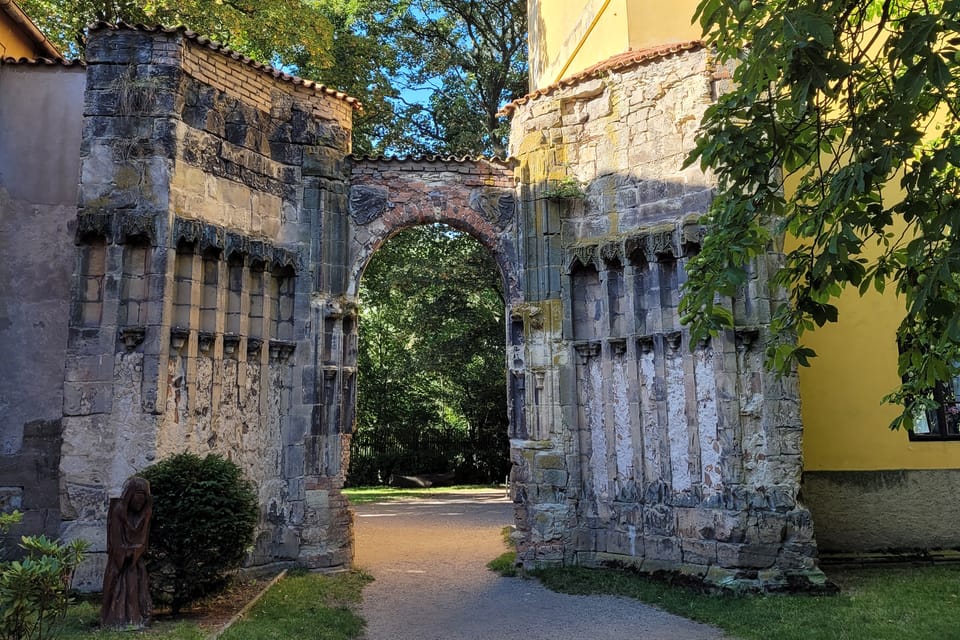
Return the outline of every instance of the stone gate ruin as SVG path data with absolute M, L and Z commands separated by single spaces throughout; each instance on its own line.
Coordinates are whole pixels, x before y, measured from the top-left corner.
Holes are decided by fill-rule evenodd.
M 185 30 L 101 25 L 91 30 L 87 51 L 76 219 L 69 229 L 76 244 L 68 317 L 58 329 L 66 349 L 59 424 L 59 512 L 64 536 L 88 538 L 102 552 L 107 503 L 130 474 L 175 451 L 220 452 L 239 462 L 258 486 L 263 516 L 251 564 L 298 562 L 316 568 L 348 565 L 352 558 L 352 516 L 342 491 L 354 423 L 358 281 L 369 258 L 386 239 L 410 225 L 441 222 L 471 234 L 495 257 L 506 285 L 507 391 L 520 562 L 634 566 L 645 572 L 678 571 L 716 585 L 770 590 L 819 580 L 810 514 L 797 500 L 801 466 L 799 400 L 795 378 L 777 379 L 762 366 L 772 296 L 768 272 L 780 257 L 774 252 L 753 263 L 751 280 L 731 303 L 737 329 L 693 346 L 676 313 L 685 262 L 696 251 L 714 183 L 696 168 L 680 169 L 703 111 L 712 102 L 718 83 L 708 53 L 695 43 L 629 53 L 510 104 L 512 159 L 358 158 L 350 155 L 353 98 L 255 63 Z M 583 198 L 554 198 L 557 184 L 570 177 L 584 185 Z M 94 589 L 103 567 L 93 562 L 85 574 Z

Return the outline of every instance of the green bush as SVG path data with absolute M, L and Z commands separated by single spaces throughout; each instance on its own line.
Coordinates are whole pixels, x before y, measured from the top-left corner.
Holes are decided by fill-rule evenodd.
M 149 481 L 154 502 L 147 562 L 152 596 L 155 602 L 169 604 L 174 613 L 179 612 L 182 607 L 223 587 L 229 571 L 240 566 L 251 543 L 258 518 L 258 502 L 252 486 L 236 464 L 215 454 L 204 458 L 191 454 L 180 454 L 164 460 L 144 470 L 141 475 Z
M 69 591 L 74 571 L 82 560 L 88 544 L 80 539 L 65 545 L 42 536 L 23 536 L 20 546 L 26 551 L 25 557 L 17 561 L 0 563 L 0 640 L 46 640 L 54 637 L 71 601 Z M 10 526 L 20 521 L 21 513 L 0 514 L 0 534 L 6 534 Z

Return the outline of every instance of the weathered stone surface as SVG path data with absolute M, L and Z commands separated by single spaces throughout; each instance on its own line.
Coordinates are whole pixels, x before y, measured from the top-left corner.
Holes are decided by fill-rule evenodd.
M 556 301 L 571 314 L 555 326 L 525 324 L 525 361 L 543 366 L 568 400 L 558 407 L 528 406 L 527 411 L 553 411 L 551 421 L 571 430 L 574 461 L 567 466 L 581 478 L 576 521 L 589 524 L 573 542 L 594 563 L 602 552 L 634 565 L 631 552 L 642 548 L 641 571 L 672 571 L 705 578 L 714 567 L 723 568 L 709 581 L 753 589 L 776 588 L 775 575 L 815 566 L 812 527 L 797 500 L 801 444 L 796 387 L 787 389 L 764 370 L 762 348 L 770 306 L 766 256 L 752 266 L 749 284 L 733 306 L 736 323 L 747 326 L 734 335 L 690 348 L 677 311 L 687 258 L 699 250 L 703 235 L 696 218 L 707 210 L 715 189 L 712 177 L 682 164 L 693 143 L 693 127 L 711 102 L 707 51 L 700 50 L 624 70 L 613 83 L 590 77 L 514 107 L 510 146 L 519 163 L 521 256 L 529 277 L 524 277 L 526 302 Z M 581 184 L 582 196 L 557 205 L 549 196 L 563 181 Z M 553 210 L 559 210 L 559 244 L 556 253 L 542 238 Z M 566 284 L 555 290 L 543 284 L 540 273 L 562 271 Z M 625 524 L 632 521 L 642 532 L 642 545 L 631 544 Z M 766 583 L 738 572 L 738 568 L 770 570 Z M 555 354 L 570 354 L 566 363 Z
M 350 157 L 352 106 L 347 100 L 245 64 L 182 33 L 95 29 L 90 37 L 76 226 L 59 230 L 68 242 L 77 241 L 71 300 L 62 310 L 61 345 L 69 349 L 54 398 L 63 426 L 59 480 L 66 537 L 94 535 L 126 476 L 173 452 L 222 453 L 237 461 L 257 486 L 262 516 L 250 562 L 261 564 L 295 560 L 315 568 L 347 564 L 352 559 L 352 515 L 342 494 L 355 420 L 357 293 L 362 270 L 383 242 L 409 226 L 443 223 L 470 234 L 494 256 L 504 280 L 513 497 L 516 506 L 519 561 L 525 566 L 554 563 L 623 564 L 653 572 L 671 571 L 733 588 L 781 589 L 797 576 L 815 576 L 815 549 L 809 512 L 797 501 L 802 447 L 796 380 L 776 380 L 763 366 L 772 298 L 769 276 L 779 256 L 760 256 L 732 307 L 738 329 L 694 346 L 677 313 L 687 260 L 699 250 L 703 236 L 698 221 L 716 189 L 712 177 L 682 163 L 693 143 L 694 126 L 711 101 L 708 51 L 694 49 L 559 88 L 516 107 L 510 145 L 516 160 L 391 159 Z M 17 430 L 4 426 L 4 451 L 16 451 Z M 96 540 L 90 567 L 102 562 L 102 540 Z M 88 568 L 82 569 L 86 586 L 96 586 Z

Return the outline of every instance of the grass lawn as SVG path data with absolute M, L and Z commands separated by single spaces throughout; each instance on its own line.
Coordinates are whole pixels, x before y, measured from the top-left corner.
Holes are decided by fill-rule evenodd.
M 311 640 L 347 640 L 358 637 L 362 632 L 365 622 L 353 611 L 360 602 L 362 589 L 372 578 L 364 572 L 353 571 L 347 573 L 324 575 L 309 573 L 290 575 L 268 591 L 265 595 L 242 620 L 235 624 L 222 636 L 222 640 L 294 639 Z
M 413 498 L 428 498 L 433 495 L 441 494 L 460 493 L 468 494 L 480 490 L 494 490 L 505 491 L 504 485 L 481 486 L 468 485 L 462 486 L 424 488 L 396 488 L 384 486 L 376 486 L 347 488 L 343 489 L 343 493 L 352 505 Z
M 690 590 L 619 572 L 571 568 L 541 570 L 534 573 L 546 586 L 560 592 L 578 594 L 613 594 L 636 598 L 665 610 L 694 620 L 719 626 L 732 636 L 753 640 L 960 640 L 960 565 L 935 566 L 897 567 L 890 566 L 849 569 L 828 569 L 828 576 L 841 587 L 841 595 L 738 597 L 700 594 Z
M 271 588 L 243 619 L 235 623 L 221 638 L 225 640 L 349 640 L 360 636 L 365 622 L 353 611 L 361 598 L 362 589 L 372 579 L 360 570 L 346 573 L 327 575 L 308 573 L 292 573 Z M 203 629 L 195 622 L 158 621 L 142 632 L 98 631 L 99 607 L 94 603 L 82 602 L 70 607 L 59 640 L 129 640 L 133 638 L 148 640 L 203 640 L 213 629 Z

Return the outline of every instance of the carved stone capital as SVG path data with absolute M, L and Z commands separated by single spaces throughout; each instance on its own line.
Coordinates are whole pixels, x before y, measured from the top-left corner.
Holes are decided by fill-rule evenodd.
M 294 341 L 275 339 L 269 340 L 269 356 L 271 361 L 283 363 L 287 362 L 296 349 L 296 344 Z
M 664 334 L 665 343 L 672 352 L 675 353 L 679 351 L 682 343 L 682 331 L 672 331 Z
M 647 261 L 652 262 L 666 258 L 677 258 L 679 253 L 675 240 L 675 231 L 672 227 L 668 229 L 656 229 L 651 231 L 645 238 Z
M 625 354 L 627 349 L 626 339 L 622 338 L 613 338 L 608 341 L 610 347 L 611 353 L 616 356 L 621 356 Z
M 146 328 L 141 326 L 136 326 L 134 327 L 126 327 L 120 330 L 120 338 L 125 348 L 128 352 L 132 352 L 145 340 Z
M 650 353 L 654 351 L 654 337 L 651 335 L 645 335 L 637 338 L 637 346 L 641 353 L 646 354 Z
M 171 327 L 170 332 L 170 346 L 173 351 L 180 352 L 185 346 L 189 339 L 190 329 L 183 327 Z
M 240 336 L 237 334 L 223 334 L 223 352 L 225 357 L 235 357 L 240 341 Z
M 214 332 L 204 331 L 200 331 L 198 334 L 198 347 L 200 352 L 207 355 L 211 355 L 216 339 L 216 335 Z
M 599 355 L 601 346 L 599 342 L 582 342 L 574 344 L 574 348 L 584 364 L 589 359 Z
M 570 249 L 571 256 L 570 267 L 572 271 L 574 260 L 578 262 L 585 267 L 591 267 L 598 268 L 599 258 L 597 245 L 581 245 L 575 246 Z
M 258 337 L 248 337 L 247 342 L 247 358 L 250 360 L 255 360 L 259 358 L 264 340 Z

